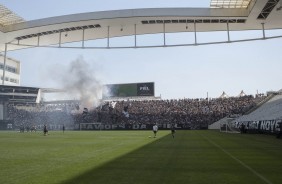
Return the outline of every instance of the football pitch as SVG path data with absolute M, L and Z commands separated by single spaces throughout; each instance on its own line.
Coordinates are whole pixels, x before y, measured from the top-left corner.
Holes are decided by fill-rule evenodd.
M 189 131 L 176 131 L 176 137 L 172 138 L 169 131 L 159 131 L 156 139 L 148 137 L 153 135 L 152 131 L 68 131 L 64 133 L 59 131 L 51 131 L 48 136 L 43 136 L 43 132 L 29 133 L 23 133 L 7 131 L 0 132 L 0 184 L 51 184 L 55 183 L 64 184 L 92 183 L 97 184 L 202 184 L 220 183 L 237 184 L 247 183 L 252 184 L 274 183 L 278 184 L 282 183 L 282 140 L 270 135 L 256 134 L 230 134 L 207 130 L 191 130 Z

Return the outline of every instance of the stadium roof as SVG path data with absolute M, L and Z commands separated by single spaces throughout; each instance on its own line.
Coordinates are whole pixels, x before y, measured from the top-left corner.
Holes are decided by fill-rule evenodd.
M 250 4 L 252 0 L 211 0 L 211 8 L 248 8 L 248 7 Z
M 18 86 L 14 86 L 0 85 L 0 101 L 6 101 L 13 104 L 33 104 L 37 102 L 38 102 L 38 94 L 39 88 L 30 87 Z
M 53 17 L 29 21 L 10 24 L 6 23 L 0 26 L 0 52 L 5 51 L 5 43 L 9 43 L 6 51 L 32 47 L 45 46 L 63 47 L 63 44 L 75 42 L 81 42 L 81 48 L 85 48 L 85 41 L 101 39 L 105 39 L 106 46 L 102 48 L 112 48 L 110 39 L 115 37 L 132 36 L 134 41 L 131 48 L 138 47 L 138 42 L 137 35 L 154 34 L 160 33 L 165 35 L 167 33 L 189 32 L 193 33 L 202 32 L 225 31 L 235 31 L 258 30 L 262 30 L 262 39 L 266 39 L 264 32 L 265 30 L 282 29 L 282 14 L 281 7 L 278 0 L 211 0 L 211 7 L 207 8 L 160 8 L 138 9 L 119 10 L 95 12 L 83 13 Z M 233 41 L 228 38 L 227 42 Z M 167 46 L 164 41 L 163 46 Z
M 0 4 L 0 25 L 1 27 L 5 27 L 5 26 L 14 24 L 22 22 L 24 22 L 24 19 L 21 17 L 17 15 L 10 10 L 4 6 Z

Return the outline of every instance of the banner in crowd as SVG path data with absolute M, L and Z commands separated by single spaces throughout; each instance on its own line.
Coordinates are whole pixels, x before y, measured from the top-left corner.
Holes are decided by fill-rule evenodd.
M 278 120 L 267 120 L 255 121 L 251 121 L 235 122 L 235 128 L 239 128 L 244 124 L 247 130 L 255 131 L 259 132 L 274 133 L 280 131 L 280 125 L 282 122 L 282 120 L 280 119 Z
M 110 124 L 92 123 L 79 123 L 81 124 L 76 124 L 75 127 L 76 130 L 152 130 L 153 126 L 153 124 Z M 188 124 L 175 124 L 175 128 L 181 130 L 179 129 L 186 130 L 190 130 L 191 128 L 192 127 Z M 168 130 L 171 128 L 171 124 L 159 124 L 158 126 L 159 130 Z

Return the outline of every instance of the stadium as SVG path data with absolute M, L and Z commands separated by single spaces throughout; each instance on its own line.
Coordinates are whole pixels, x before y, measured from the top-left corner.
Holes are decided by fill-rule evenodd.
M 281 183 L 282 123 L 282 87 L 278 85 L 277 91 L 270 87 L 264 92 L 250 93 L 247 87 L 257 82 L 260 86 L 266 84 L 259 78 L 245 85 L 238 85 L 231 81 L 232 76 L 238 77 L 244 74 L 246 82 L 253 75 L 249 70 L 254 70 L 261 75 L 271 75 L 265 83 L 280 82 L 280 75 L 267 74 L 267 68 L 279 68 L 280 64 L 273 64 L 269 56 L 274 55 L 279 60 L 280 56 L 265 46 L 252 48 L 252 53 L 248 52 L 249 43 L 272 45 L 271 40 L 280 40 L 282 36 L 281 0 L 209 0 L 209 7 L 193 8 L 189 7 L 122 9 L 54 16 L 27 21 L 4 5 L 0 4 L 0 71 L 1 75 L 0 98 L 0 166 L 1 170 L 0 183 L 128 183 L 265 183 L 270 184 Z M 216 67 L 221 68 L 204 75 L 205 67 L 200 59 L 220 60 L 224 51 L 222 47 L 231 48 L 243 47 L 243 50 L 233 50 L 226 60 L 231 60 L 237 54 L 242 58 L 255 55 L 269 61 L 264 70 L 260 70 L 258 57 L 256 66 L 246 64 L 239 67 L 248 69 L 235 72 L 230 68 L 237 69 L 231 61 Z M 188 96 L 173 98 L 166 98 L 164 90 L 183 91 L 186 85 L 191 90 L 212 86 L 218 94 L 211 92 L 196 98 Z M 177 59 L 188 56 L 192 59 L 193 53 L 183 53 L 183 48 L 191 48 L 191 52 L 201 51 L 195 54 L 199 62 L 189 66 L 194 70 L 203 75 L 183 75 L 181 70 L 187 66 Z M 156 59 L 163 60 L 167 57 L 175 65 L 180 65 L 176 69 L 167 64 L 166 78 L 156 80 L 155 76 L 161 75 L 165 61 L 152 61 L 148 50 L 165 55 Z M 234 88 L 235 94 L 230 94 L 221 89 L 220 83 L 215 81 L 213 76 L 220 72 L 223 85 Z M 99 60 L 98 65 L 88 64 L 86 53 L 93 54 L 93 49 Z M 114 65 L 106 60 L 108 54 L 122 58 L 119 65 Z M 121 61 L 135 59 L 133 71 L 128 71 L 127 62 Z M 97 77 L 106 66 L 115 70 L 107 70 L 103 81 Z M 62 56 L 66 58 L 77 57 L 78 58 L 67 64 L 63 64 Z M 236 36 L 247 31 L 247 37 L 235 39 Z M 188 80 L 201 79 L 193 87 Z M 132 58 L 127 55 L 119 56 L 119 51 L 133 54 Z M 48 61 L 55 59 L 57 64 L 48 66 Z M 47 55 L 43 50 L 56 49 Z M 25 60 L 33 60 L 37 63 L 28 64 Z M 184 83 L 177 74 L 185 76 Z M 276 48 L 280 47 L 280 42 L 273 44 Z M 146 65 L 139 65 L 141 59 Z M 179 35 L 180 41 L 174 42 Z M 78 57 L 72 53 L 81 53 Z M 112 74 L 116 69 L 118 74 Z M 175 83 L 181 83 L 177 88 Z M 102 67 L 101 61 L 106 62 Z M 144 36 L 150 37 L 143 40 Z

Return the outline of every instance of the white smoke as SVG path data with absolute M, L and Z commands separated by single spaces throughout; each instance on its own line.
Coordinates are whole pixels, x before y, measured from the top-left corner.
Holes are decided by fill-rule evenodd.
M 99 98 L 102 92 L 102 84 L 98 79 L 96 75 L 95 69 L 80 56 L 75 60 L 70 63 L 67 67 L 61 68 L 57 68 L 53 71 L 52 76 L 53 80 L 57 83 L 57 87 L 58 86 L 66 92 L 56 95 L 60 96 L 64 96 L 70 99 L 80 100 L 81 106 L 84 107 L 90 108 L 94 107 L 99 106 Z
M 112 97 L 114 93 L 112 87 L 114 86 L 112 85 L 104 85 L 102 91 L 103 95 L 102 93 L 103 97 L 104 98 L 108 98 Z

